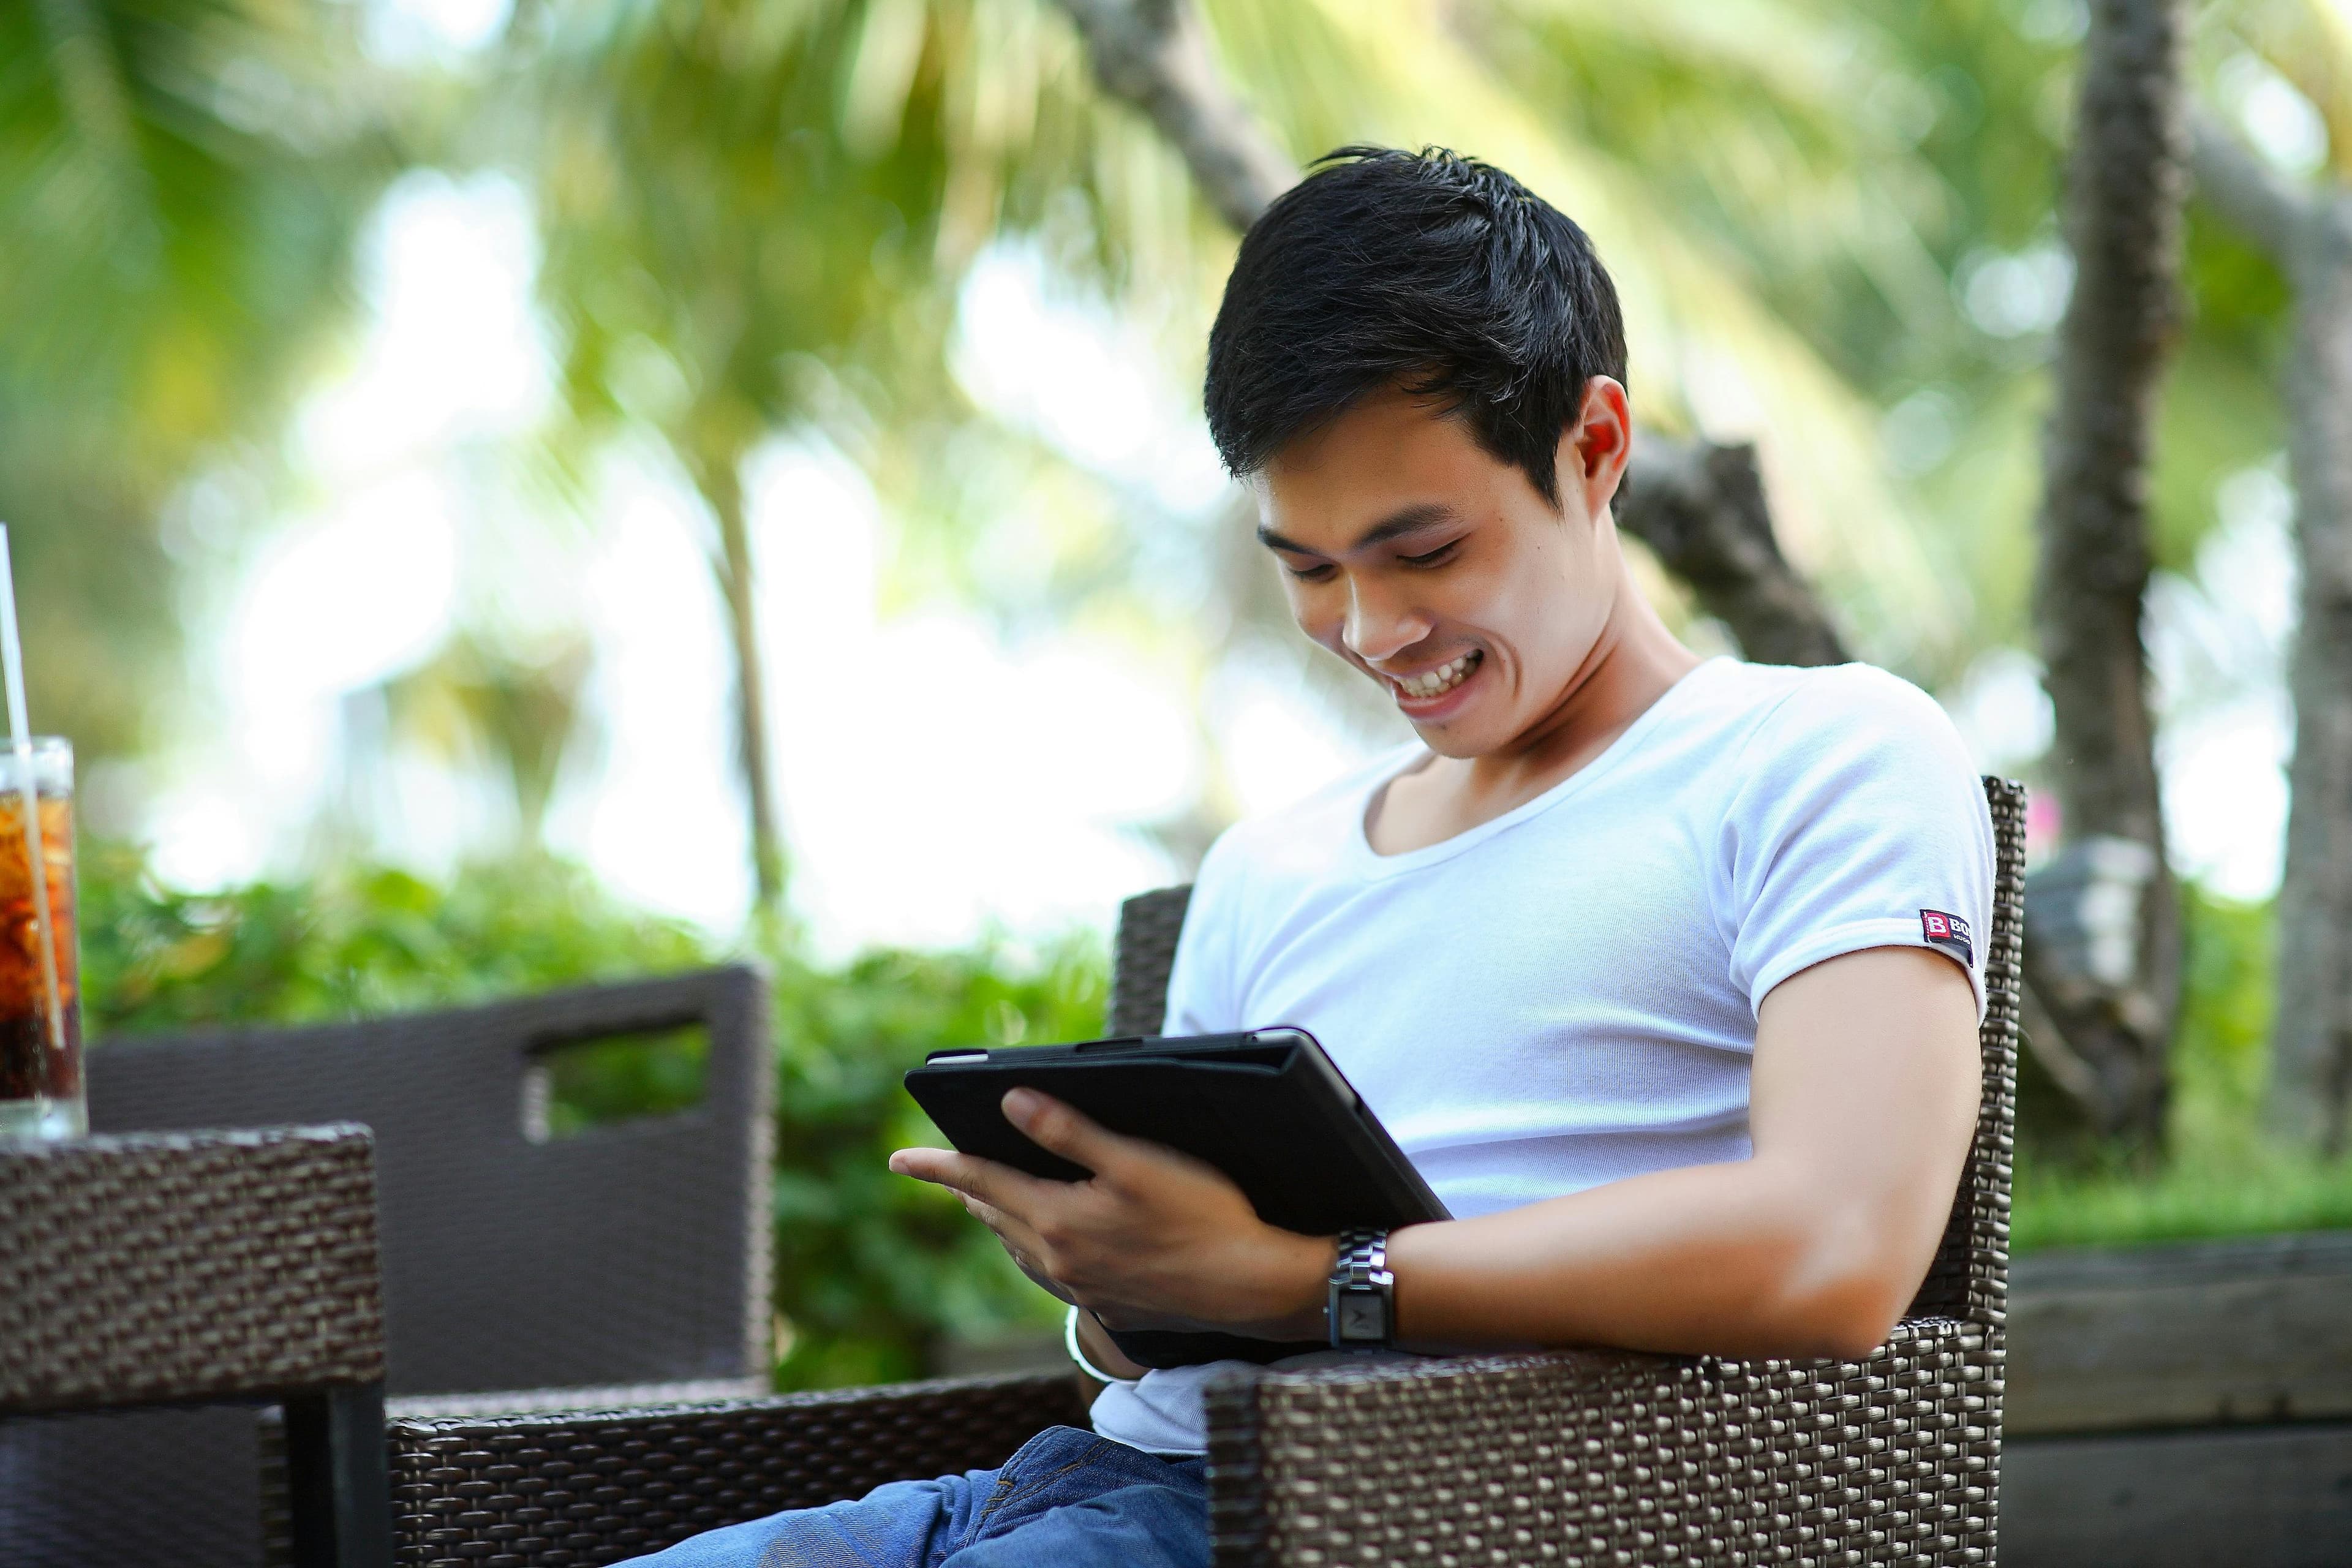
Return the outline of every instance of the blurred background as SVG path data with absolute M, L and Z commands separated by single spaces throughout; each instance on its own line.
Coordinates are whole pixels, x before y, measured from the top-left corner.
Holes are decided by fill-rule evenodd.
M 0 7 L 0 512 L 17 542 L 36 729 L 75 740 L 84 800 L 86 1000 L 95 1032 L 351 1016 L 755 954 L 778 976 L 781 1096 L 778 1347 L 787 1384 L 900 1376 L 1037 1319 L 1042 1304 L 955 1210 L 885 1176 L 878 1153 L 921 1131 L 896 1075 L 929 1046 L 1081 1037 L 1100 1020 L 1104 931 L 1121 896 L 1184 879 L 1223 824 L 1296 797 L 1406 732 L 1290 631 L 1199 416 L 1202 353 L 1235 231 L 1160 129 L 1111 91 L 1056 0 L 45 0 Z M 1202 0 L 1206 59 L 1293 163 L 1347 142 L 1449 145 L 1513 170 L 1590 229 L 1627 300 L 1635 405 L 1655 431 L 1756 447 L 1780 540 L 1853 649 L 1935 693 L 1990 771 L 2041 783 L 2054 729 L 2029 616 L 2054 339 L 2074 284 L 2059 200 L 2088 9 L 2073 0 Z M 2105 1139 L 2030 1070 L 2019 1247 L 2352 1225 L 2352 1165 L 2262 1132 L 2293 713 L 2296 505 L 2279 390 L 2293 297 L 2266 256 L 2192 204 L 2182 267 L 2187 302 L 2158 417 L 2145 631 L 2167 847 L 2186 922 L 2164 1122 L 2152 1138 Z M 2327 0 L 2217 0 L 2196 10 L 2189 88 L 2281 180 L 2325 182 L 2352 161 L 2352 10 Z M 583 1116 L 680 1091 L 693 1063 L 647 1061 L 572 1086 Z M 1644 579 L 1694 647 L 1737 647 L 1678 579 L 1644 556 Z M 2037 855 L 2063 826 L 2037 795 Z

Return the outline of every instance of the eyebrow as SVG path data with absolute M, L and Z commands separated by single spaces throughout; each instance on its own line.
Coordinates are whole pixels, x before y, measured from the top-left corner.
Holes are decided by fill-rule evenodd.
M 1351 554 L 1437 523 L 1454 521 L 1457 515 L 1452 508 L 1443 503 L 1432 501 L 1411 504 L 1392 513 L 1360 535 L 1348 550 Z M 1268 548 L 1297 554 L 1318 555 L 1322 552 L 1293 541 L 1261 523 L 1255 533 L 1260 542 Z

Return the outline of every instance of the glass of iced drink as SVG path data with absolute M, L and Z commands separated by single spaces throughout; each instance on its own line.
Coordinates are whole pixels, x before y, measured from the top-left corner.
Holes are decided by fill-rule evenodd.
M 30 742 L 32 782 L 40 849 L 36 868 L 26 828 L 23 755 L 0 743 L 0 1139 L 75 1137 L 88 1130 L 81 1070 L 71 748 L 63 739 L 37 738 Z

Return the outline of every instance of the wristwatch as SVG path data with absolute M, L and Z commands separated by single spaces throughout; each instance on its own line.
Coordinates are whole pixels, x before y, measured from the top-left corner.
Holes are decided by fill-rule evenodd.
M 1352 1229 L 1340 1232 L 1339 1255 L 1328 1282 L 1328 1307 L 1329 1342 L 1335 1349 L 1392 1348 L 1394 1340 L 1393 1276 L 1386 1265 L 1387 1229 Z

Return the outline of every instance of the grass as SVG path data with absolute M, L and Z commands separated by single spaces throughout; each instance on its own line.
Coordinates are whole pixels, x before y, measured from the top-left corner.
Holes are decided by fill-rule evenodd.
M 2153 1172 L 2074 1168 L 2021 1160 L 2012 1210 L 2011 1247 L 2017 1255 L 2060 1247 L 2140 1245 L 2289 1231 L 2352 1228 L 2352 1157 L 2332 1163 L 2256 1153 L 2221 1154 L 2184 1152 Z

